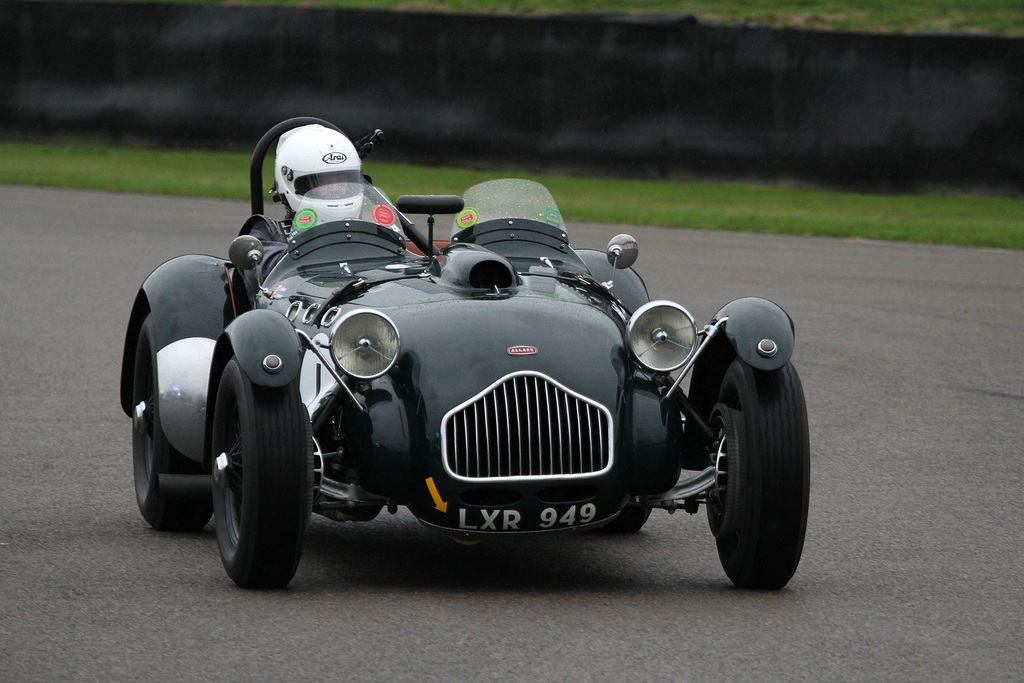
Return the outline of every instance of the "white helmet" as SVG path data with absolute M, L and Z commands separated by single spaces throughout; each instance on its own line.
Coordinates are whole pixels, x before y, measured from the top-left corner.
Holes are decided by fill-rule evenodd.
M 362 179 L 360 159 L 354 145 L 341 133 L 318 124 L 311 124 L 294 129 L 283 134 L 278 142 L 275 164 L 276 189 L 282 200 L 295 215 L 293 219 L 293 230 L 304 230 L 324 222 L 360 216 L 362 209 Z

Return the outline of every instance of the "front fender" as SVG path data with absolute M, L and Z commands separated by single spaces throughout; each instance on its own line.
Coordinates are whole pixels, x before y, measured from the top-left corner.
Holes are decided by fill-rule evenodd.
M 301 368 L 302 350 L 294 327 L 282 314 L 264 309 L 255 309 L 242 314 L 229 324 L 217 340 L 212 355 L 207 392 L 207 406 L 204 435 L 204 464 L 209 468 L 213 416 L 217 398 L 217 392 L 224 367 L 234 356 L 243 373 L 254 385 L 271 388 L 284 387 L 298 377 Z M 269 370 L 264 361 L 270 356 L 275 356 L 281 361 L 277 371 Z
M 701 416 L 708 417 L 717 400 L 723 377 L 732 360 L 739 355 L 749 366 L 766 371 L 778 370 L 789 362 L 794 348 L 794 328 L 792 320 L 779 306 L 765 299 L 751 297 L 734 300 L 723 307 L 712 319 L 712 324 L 728 316 L 723 332 L 712 338 L 693 367 L 687 396 L 691 405 Z M 706 444 L 700 430 L 688 427 L 683 431 L 682 446 L 682 461 L 684 469 L 700 471 L 706 464 Z M 758 352 L 758 343 L 767 338 L 775 343 L 777 350 L 773 356 L 767 357 Z
M 211 373 L 211 388 L 214 381 L 219 382 L 219 372 L 233 354 L 242 371 L 254 385 L 275 388 L 286 386 L 297 378 L 301 366 L 302 350 L 295 328 L 283 315 L 269 310 L 259 309 L 244 313 L 229 324 L 220 336 L 214 351 L 214 367 L 218 370 L 216 379 Z M 266 360 L 275 355 L 281 362 L 276 365 Z
M 759 297 L 748 297 L 735 300 L 725 305 L 713 318 L 713 322 L 728 317 L 724 331 L 733 349 L 742 360 L 755 369 L 766 371 L 778 370 L 786 365 L 792 357 L 795 341 L 794 324 L 789 315 L 775 303 Z

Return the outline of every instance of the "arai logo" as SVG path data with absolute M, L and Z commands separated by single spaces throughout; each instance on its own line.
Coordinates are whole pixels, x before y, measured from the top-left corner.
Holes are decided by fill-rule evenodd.
M 329 152 L 323 156 L 322 160 L 326 163 L 331 164 L 338 164 L 343 163 L 347 160 L 347 156 L 343 153 L 339 152 Z
M 537 347 L 521 345 L 517 346 L 508 347 L 507 352 L 509 356 L 515 356 L 536 355 L 538 351 Z

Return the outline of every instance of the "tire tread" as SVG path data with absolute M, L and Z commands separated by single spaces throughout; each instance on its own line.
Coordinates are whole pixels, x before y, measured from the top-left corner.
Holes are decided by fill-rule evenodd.
M 744 445 L 749 451 L 745 457 L 746 471 L 745 513 L 740 528 L 734 534 L 716 538 L 723 567 L 734 584 L 742 588 L 777 589 L 786 585 L 794 574 L 802 554 L 808 511 L 810 465 L 808 427 L 803 389 L 795 369 L 791 363 L 776 371 L 757 371 L 736 359 L 723 380 L 722 397 L 738 404 L 743 416 L 745 434 Z

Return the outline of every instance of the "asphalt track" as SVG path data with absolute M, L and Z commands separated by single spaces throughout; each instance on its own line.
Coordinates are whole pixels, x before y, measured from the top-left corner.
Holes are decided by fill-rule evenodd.
M 655 297 L 678 299 L 703 323 L 731 298 L 758 293 L 787 308 L 798 326 L 795 357 L 808 398 L 813 458 L 810 518 L 803 560 L 788 588 L 774 593 L 734 590 L 720 568 L 705 517 L 656 511 L 642 532 L 630 538 L 583 534 L 461 546 L 423 528 L 405 511 L 364 524 L 336 524 L 315 516 L 297 575 L 286 591 L 250 592 L 236 588 L 221 568 L 210 526 L 200 535 L 155 533 L 136 512 L 130 464 L 130 425 L 117 403 L 123 330 L 139 283 L 163 260 L 188 251 L 222 255 L 247 213 L 247 204 L 0 186 L 0 680 L 260 680 L 848 680 L 1020 680 L 1024 672 L 1024 486 L 1024 252 L 631 227 L 642 248 L 638 266 Z M 571 228 L 574 245 L 602 247 L 617 226 L 579 225 Z

